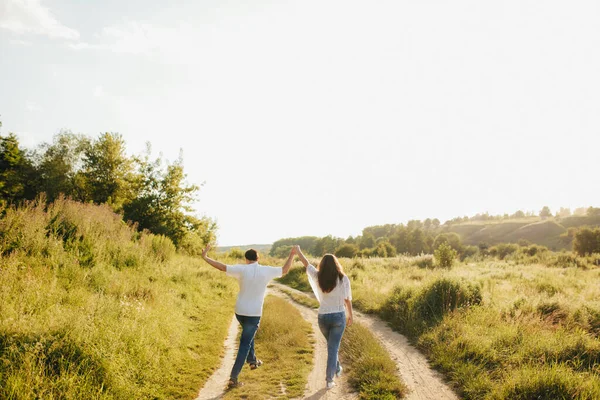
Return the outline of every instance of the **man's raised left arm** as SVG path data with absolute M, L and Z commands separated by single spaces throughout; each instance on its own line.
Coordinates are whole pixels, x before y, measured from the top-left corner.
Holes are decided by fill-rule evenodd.
M 202 253 L 202 258 L 209 264 L 215 268 L 221 271 L 226 272 L 228 267 L 224 264 L 208 257 L 207 254 L 210 249 L 211 245 L 207 245 L 203 252 Z

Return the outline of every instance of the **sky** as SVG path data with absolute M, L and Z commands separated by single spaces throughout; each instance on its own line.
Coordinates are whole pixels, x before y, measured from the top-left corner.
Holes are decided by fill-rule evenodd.
M 182 152 L 189 183 L 202 184 L 195 207 L 197 214 L 217 220 L 219 245 L 270 243 L 280 238 L 310 235 L 356 236 L 367 226 L 429 218 L 445 219 L 485 212 L 500 214 L 563 207 L 600 206 L 600 1 L 510 0 L 501 1 L 363 0 L 211 0 L 197 1 L 117 0 L 0 0 L 0 118 L 3 135 L 14 131 L 23 146 L 32 148 L 49 141 L 61 128 L 96 137 L 102 132 L 118 132 L 125 138 L 129 154 L 140 154 L 150 141 L 154 155 L 174 162 Z

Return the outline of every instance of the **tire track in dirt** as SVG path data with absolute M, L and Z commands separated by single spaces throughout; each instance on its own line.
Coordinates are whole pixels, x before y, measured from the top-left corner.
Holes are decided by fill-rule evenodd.
M 325 378 L 327 358 L 326 341 L 319 329 L 317 315 L 317 311 L 308 307 L 299 304 L 290 299 L 286 294 L 279 290 L 277 284 L 273 284 L 269 289 L 269 293 L 285 299 L 299 311 L 303 318 L 311 324 L 313 332 L 314 351 L 313 352 L 313 368 L 308 377 L 307 387 L 302 399 L 313 400 L 331 400 L 335 399 L 346 400 L 353 400 L 359 398 L 356 394 L 350 391 L 350 387 L 344 374 L 340 377 L 335 379 L 336 386 L 329 390 L 325 388 L 326 382 Z
M 431 368 L 425 356 L 409 343 L 407 338 L 399 333 L 392 330 L 387 323 L 376 317 L 367 315 L 354 311 L 354 320 L 366 327 L 377 337 L 396 363 L 400 377 L 409 389 L 406 400 L 459 400 L 458 396 L 448 387 L 439 373 Z M 272 287 L 293 292 L 308 297 L 315 297 L 308 294 L 275 282 Z

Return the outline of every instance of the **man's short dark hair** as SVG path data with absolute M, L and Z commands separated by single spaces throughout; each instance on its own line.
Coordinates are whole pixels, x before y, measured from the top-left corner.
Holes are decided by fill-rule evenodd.
M 253 249 L 250 249 L 245 252 L 245 258 L 250 261 L 257 261 L 258 259 L 258 255 L 257 251 Z

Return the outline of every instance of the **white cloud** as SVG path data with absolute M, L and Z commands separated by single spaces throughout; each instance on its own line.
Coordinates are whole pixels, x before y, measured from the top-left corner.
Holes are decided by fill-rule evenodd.
M 94 97 L 102 97 L 104 94 L 104 90 L 102 86 L 101 85 L 97 85 L 94 89 L 93 94 Z
M 37 34 L 55 38 L 60 38 L 74 40 L 79 38 L 79 33 L 75 30 L 61 24 L 52 14 L 48 8 L 42 6 L 41 0 L 2 0 L 0 3 L 0 28 L 10 31 L 17 34 Z
M 193 47 L 197 45 L 199 34 L 191 24 L 183 23 L 173 26 L 166 27 L 143 21 L 128 21 L 122 24 L 104 27 L 100 33 L 94 36 L 98 39 L 96 43 L 80 42 L 68 45 L 74 50 L 97 49 L 110 51 L 123 54 L 144 55 L 155 55 L 174 62 L 188 62 Z
M 33 44 L 29 41 L 22 40 L 16 39 L 12 39 L 14 40 L 10 40 L 10 43 L 16 46 L 30 46 Z
M 27 101 L 25 105 L 26 110 L 29 112 L 33 112 L 42 111 L 42 108 L 36 103 L 32 101 Z

